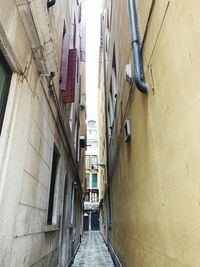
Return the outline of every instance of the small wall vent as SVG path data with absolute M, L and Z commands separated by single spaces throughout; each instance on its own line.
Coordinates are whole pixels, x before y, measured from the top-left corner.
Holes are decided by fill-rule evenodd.
M 130 139 L 131 135 L 130 120 L 128 119 L 126 119 L 124 125 L 124 136 L 125 142 L 128 142 Z
M 130 86 L 132 82 L 132 68 L 131 64 L 127 64 L 125 68 L 125 79 L 128 83 Z

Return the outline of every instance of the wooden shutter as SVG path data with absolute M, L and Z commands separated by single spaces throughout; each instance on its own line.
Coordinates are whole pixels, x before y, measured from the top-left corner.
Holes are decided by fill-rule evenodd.
M 62 93 L 63 101 L 66 103 L 70 103 L 74 102 L 75 96 L 76 78 L 77 60 L 77 49 L 69 49 L 68 59 L 68 63 L 67 80 L 67 87 L 66 91 L 62 91 Z
M 68 64 L 68 56 L 69 46 L 70 36 L 66 33 L 64 34 L 62 50 L 61 67 L 61 81 L 60 88 L 62 91 L 66 91 L 67 89 L 67 80 Z

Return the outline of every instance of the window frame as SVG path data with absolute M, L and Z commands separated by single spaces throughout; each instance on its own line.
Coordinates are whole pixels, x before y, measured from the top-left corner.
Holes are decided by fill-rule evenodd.
M 98 165 L 98 156 L 96 155 L 91 155 L 91 165 L 94 165 L 92 166 L 97 165 Z
M 92 173 L 91 180 L 91 188 L 93 189 L 97 189 L 98 187 L 98 174 L 96 173 Z M 96 177 L 96 181 L 95 182 L 96 184 L 96 188 L 93 184 L 94 183 L 93 179 L 95 177 Z
M 86 189 L 90 189 L 91 187 L 91 183 L 90 180 L 91 182 L 90 174 L 91 173 L 86 173 Z
M 3 125 L 5 114 L 8 98 L 12 75 L 12 72 L 2 52 L 0 50 L 0 63 L 5 70 L 6 74 L 6 79 L 3 90 L 4 90 L 4 94 L 3 98 L 2 102 L 3 100 L 2 110 L 0 110 L 0 136 L 1 134 L 1 133 Z
M 49 186 L 48 202 L 47 217 L 47 225 L 49 226 L 58 224 L 57 223 L 57 208 L 58 210 L 57 203 L 57 195 L 59 194 L 58 189 L 59 183 L 58 178 L 60 162 L 61 156 L 58 149 L 56 145 L 54 144 L 52 159 L 51 168 L 51 176 Z M 56 162 L 54 165 L 54 158 L 55 157 Z M 55 170 L 54 168 L 55 166 Z

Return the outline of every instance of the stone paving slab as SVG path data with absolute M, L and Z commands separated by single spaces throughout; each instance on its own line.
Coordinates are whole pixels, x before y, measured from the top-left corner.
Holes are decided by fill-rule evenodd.
M 79 249 L 77 253 L 73 264 L 72 267 L 114 267 L 114 264 L 107 248 L 99 231 L 90 231 L 88 232 L 84 232 L 83 235 L 81 244 Z

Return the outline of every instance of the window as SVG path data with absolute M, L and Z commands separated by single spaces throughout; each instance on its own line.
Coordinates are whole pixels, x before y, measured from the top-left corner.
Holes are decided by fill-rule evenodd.
M 92 148 L 98 148 L 98 144 L 97 141 L 88 141 L 88 146 L 90 146 Z
M 116 110 L 117 98 L 118 91 L 117 74 L 116 58 L 115 49 L 115 43 L 113 49 L 112 66 L 112 74 L 110 78 L 110 90 L 109 94 L 108 111 L 108 117 L 110 130 L 109 134 L 111 135 L 112 134 L 112 130 L 114 122 Z
M 94 120 L 89 120 L 88 122 L 88 126 L 95 126 L 96 125 L 96 121 Z
M 88 155 L 86 155 L 86 169 L 90 169 L 90 156 Z
M 99 193 L 97 192 L 92 192 L 91 197 L 91 201 L 94 202 L 98 202 L 99 200 Z
M 75 50 L 76 46 L 76 26 L 75 13 L 74 15 L 74 23 L 73 27 L 74 25 L 73 30 L 73 47 Z
M 98 163 L 98 157 L 96 155 L 92 155 L 91 158 L 91 164 L 93 165 L 97 165 Z
M 97 188 L 97 174 L 93 173 L 92 176 L 92 188 Z
M 86 104 L 86 95 L 84 94 L 82 94 L 80 98 L 80 108 L 83 109 L 85 108 Z
M 95 136 L 96 134 L 97 136 L 97 131 L 92 129 L 89 129 L 88 131 L 89 135 Z
M 117 71 L 116 60 L 115 45 L 114 43 L 113 53 L 112 64 L 112 81 L 114 93 L 115 97 L 116 97 L 118 92 L 117 77 Z
M 76 116 L 75 117 L 74 133 L 74 148 L 77 149 L 77 144 L 78 130 L 78 124 Z
M 86 187 L 87 189 L 90 188 L 90 174 L 88 172 L 86 175 Z
M 52 161 L 51 176 L 50 187 L 49 198 L 48 213 L 47 224 L 49 225 L 53 224 L 53 216 L 55 204 L 55 195 L 56 179 L 58 171 L 58 167 L 59 163 L 60 155 L 58 151 L 58 150 L 54 144 L 53 157 Z
M 71 132 L 72 130 L 72 128 L 73 116 L 74 107 L 74 103 L 70 103 L 72 104 L 69 104 L 68 108 L 69 116 L 69 125 Z
M 90 200 L 90 192 L 86 192 L 85 195 L 85 201 L 89 202 Z
M 0 51 L 0 134 L 1 132 L 2 126 L 5 112 L 7 101 L 9 90 L 10 83 L 11 79 L 11 74 L 12 74 L 10 69 L 5 59 L 1 53 Z
M 61 65 L 61 69 L 60 84 L 60 88 L 62 91 L 66 91 L 67 89 L 67 79 L 68 63 L 68 54 L 69 48 L 70 36 L 66 33 L 64 28 L 63 39 L 62 48 Z
M 110 126 L 112 127 L 114 119 L 114 108 L 115 104 L 114 103 L 113 93 L 112 84 L 112 80 L 110 83 L 110 87 L 109 100 L 110 114 L 110 124 L 111 122 Z

